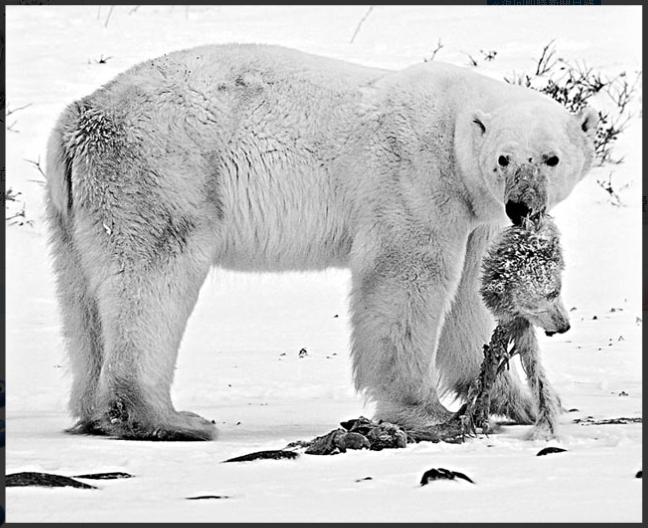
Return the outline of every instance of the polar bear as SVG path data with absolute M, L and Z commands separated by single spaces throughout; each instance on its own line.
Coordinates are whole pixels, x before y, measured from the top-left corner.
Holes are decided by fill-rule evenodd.
M 176 52 L 135 66 L 92 94 L 66 107 L 50 137 L 47 162 L 47 211 L 65 335 L 73 376 L 71 411 L 78 421 L 71 432 L 141 439 L 201 440 L 215 437 L 212 423 L 192 413 L 176 411 L 169 396 L 178 347 L 200 288 L 211 266 L 250 271 L 319 270 L 329 267 L 351 268 L 352 356 L 355 386 L 376 403 L 376 417 L 410 427 L 444 422 L 451 414 L 439 401 L 446 392 L 464 396 L 480 368 L 481 348 L 496 324 L 479 298 L 479 262 L 493 234 L 510 219 L 517 223 L 529 212 L 548 209 L 565 198 L 592 165 L 596 113 L 589 109 L 575 116 L 539 93 L 493 80 L 468 70 L 434 62 L 394 71 L 365 67 L 279 47 L 259 45 L 214 45 Z M 492 410 L 523 422 L 533 422 L 533 403 L 518 381 L 506 376 L 496 389 Z

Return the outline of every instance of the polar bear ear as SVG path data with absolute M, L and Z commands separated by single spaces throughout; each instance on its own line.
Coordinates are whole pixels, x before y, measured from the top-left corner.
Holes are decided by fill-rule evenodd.
M 597 127 L 599 122 L 599 115 L 597 111 L 590 107 L 584 107 L 576 116 L 577 120 L 578 119 L 581 130 L 589 136 L 593 136 L 596 132 Z
M 478 110 L 473 113 L 472 120 L 473 123 L 482 136 L 486 133 L 486 132 L 490 117 L 489 115 L 485 113 L 480 110 Z

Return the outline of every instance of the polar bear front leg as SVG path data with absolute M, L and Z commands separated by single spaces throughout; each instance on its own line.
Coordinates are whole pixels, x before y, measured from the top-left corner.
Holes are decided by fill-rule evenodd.
M 441 326 L 455 291 L 462 266 L 464 241 L 453 239 L 457 246 L 442 248 L 434 240 L 426 245 L 394 248 L 393 238 L 389 244 L 377 244 L 381 249 L 371 258 L 356 258 L 352 265 L 352 278 L 353 284 L 351 296 L 352 326 L 352 356 L 356 389 L 364 392 L 377 403 L 376 418 L 411 428 L 421 427 L 444 422 L 453 415 L 441 404 L 437 393 L 438 377 L 435 367 L 435 359 Z
M 483 224 L 473 230 L 468 238 L 462 276 L 451 309 L 445 318 L 438 349 L 437 366 L 444 383 L 444 389 L 465 399 L 472 384 L 479 373 L 483 355 L 482 346 L 487 343 L 496 323 L 494 319 L 482 301 L 479 291 L 481 282 L 480 269 L 483 256 L 494 236 L 501 230 L 503 226 Z M 512 372 L 503 371 L 496 379 L 491 395 L 491 413 L 505 415 L 519 423 L 533 423 L 536 415 L 535 405 L 530 393 L 526 389 L 521 379 Z

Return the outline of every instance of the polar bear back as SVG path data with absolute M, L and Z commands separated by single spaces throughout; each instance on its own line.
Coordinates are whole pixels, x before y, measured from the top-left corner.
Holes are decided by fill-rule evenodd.
M 106 126 L 84 130 L 87 143 L 104 141 L 102 133 L 120 134 L 118 143 L 132 154 L 136 149 L 142 172 L 151 173 L 170 196 L 189 196 L 188 203 L 207 201 L 216 216 L 217 232 L 222 239 L 223 265 L 238 268 L 242 262 L 255 269 L 323 268 L 332 265 L 344 265 L 362 220 L 376 206 L 387 207 L 403 193 L 414 197 L 426 211 L 443 193 L 464 194 L 472 184 L 454 168 L 456 159 L 467 168 L 462 173 L 471 175 L 476 156 L 472 144 L 454 133 L 456 121 L 472 127 L 468 114 L 476 109 L 489 111 L 518 100 L 545 101 L 539 94 L 481 76 L 467 69 L 438 63 L 419 64 L 398 72 L 362 66 L 275 46 L 235 44 L 200 47 L 176 52 L 138 64 L 75 105 L 66 127 L 72 127 L 79 114 L 90 123 L 99 121 Z M 134 168 L 120 165 L 124 152 L 114 152 L 112 166 L 131 173 Z M 402 172 L 411 174 L 401 182 L 412 181 L 409 190 L 399 188 Z M 466 152 L 455 152 L 455 144 L 461 144 Z M 96 174 L 97 180 L 110 178 L 105 174 Z M 284 240 L 289 238 L 294 242 L 287 248 Z

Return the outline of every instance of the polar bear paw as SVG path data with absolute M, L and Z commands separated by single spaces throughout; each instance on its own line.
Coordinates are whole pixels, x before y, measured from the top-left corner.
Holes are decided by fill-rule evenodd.
M 167 415 L 162 419 L 152 419 L 144 415 L 118 413 L 112 410 L 97 418 L 81 420 L 66 432 L 74 434 L 102 435 L 122 439 L 161 441 L 202 441 L 216 439 L 217 431 L 213 423 L 192 412 L 173 412 Z

